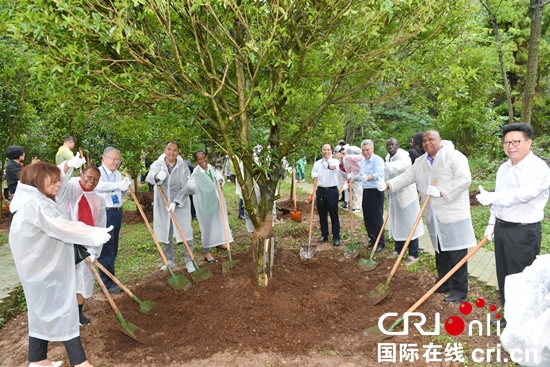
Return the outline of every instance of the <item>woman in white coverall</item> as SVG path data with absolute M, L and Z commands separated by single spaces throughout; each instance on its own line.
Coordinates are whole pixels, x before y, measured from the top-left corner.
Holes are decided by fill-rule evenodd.
M 227 208 L 224 197 L 219 197 L 217 185 L 218 180 L 223 186 L 223 178 L 220 173 L 216 173 L 210 164 L 208 164 L 206 155 L 204 151 L 200 150 L 194 154 L 194 158 L 198 166 L 193 170 L 192 177 L 196 180 L 197 185 L 194 189 L 194 201 L 201 231 L 201 235 L 203 251 L 205 255 L 205 261 L 212 263 L 217 262 L 210 253 L 210 249 L 214 247 L 226 248 L 225 231 L 227 231 L 229 242 L 233 242 L 232 234 L 228 226 L 227 210 L 222 214 L 220 207 L 220 200 L 223 200 L 224 208 Z M 225 216 L 226 227 L 224 231 L 224 221 L 221 215 Z
M 24 168 L 21 175 L 17 193 L 9 208 L 14 214 L 9 234 L 9 241 L 15 264 L 25 295 L 28 311 L 29 343 L 29 367 L 60 366 L 63 362 L 53 362 L 47 359 L 48 341 L 63 341 L 71 364 L 81 367 L 93 366 L 87 361 L 80 339 L 76 293 L 74 243 L 98 246 L 106 242 L 111 237 L 108 233 L 111 229 L 92 227 L 79 222 L 70 221 L 65 213 L 55 201 L 55 197 L 61 185 L 59 168 L 52 164 L 41 161 Z
M 73 170 L 76 166 L 71 166 L 71 161 L 64 162 L 58 166 L 63 172 L 61 187 L 56 197 L 57 202 L 67 214 L 71 220 L 82 222 L 88 225 L 102 228 L 106 228 L 106 204 L 104 199 L 94 191 L 99 181 L 101 174 L 99 170 L 96 166 L 90 166 L 82 170 L 80 177 L 71 177 Z M 90 298 L 93 294 L 94 283 L 95 277 L 86 261 L 80 261 L 76 266 L 76 276 L 77 298 L 79 313 L 79 323 L 82 325 L 90 324 L 90 319 L 85 316 L 82 311 L 84 300 Z M 98 258 L 101 253 L 103 245 L 99 246 L 85 246 L 90 255 L 92 260 Z

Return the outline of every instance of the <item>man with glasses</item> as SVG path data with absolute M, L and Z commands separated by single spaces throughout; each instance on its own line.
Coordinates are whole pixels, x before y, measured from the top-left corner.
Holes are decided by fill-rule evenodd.
M 496 270 L 501 302 L 504 307 L 505 301 L 505 279 L 507 275 L 519 273 L 532 263 L 540 251 L 542 231 L 541 222 L 544 217 L 544 208 L 549 198 L 550 170 L 547 164 L 530 150 L 534 131 L 531 125 L 524 123 L 513 123 L 503 126 L 503 149 L 509 160 L 500 166 L 497 172 L 496 179 L 495 192 L 486 192 L 480 184 L 480 193 L 476 197 L 483 206 L 492 204 L 490 217 L 485 233 L 488 240 L 494 240 Z M 507 322 L 504 318 L 500 320 L 492 320 L 491 325 L 496 327 L 500 321 L 500 327 L 505 327 Z
M 115 276 L 115 262 L 118 250 L 118 243 L 122 220 L 122 193 L 127 190 L 132 181 L 127 178 L 123 178 L 118 169 L 121 163 L 121 154 L 119 150 L 113 147 L 106 147 L 102 156 L 102 164 L 99 170 L 101 174 L 99 182 L 96 188 L 96 192 L 106 201 L 106 215 L 107 213 L 106 227 L 113 226 L 113 230 L 110 232 L 111 238 L 104 244 L 100 255 L 97 260 L 111 273 Z M 123 291 L 105 274 L 100 270 L 99 272 L 102 280 L 111 295 Z

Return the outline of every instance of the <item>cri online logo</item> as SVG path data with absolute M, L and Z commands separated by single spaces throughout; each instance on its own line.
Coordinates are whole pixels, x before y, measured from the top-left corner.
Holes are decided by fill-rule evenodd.
M 455 336 L 460 335 L 464 331 L 465 327 L 465 323 L 461 316 L 450 316 L 445 322 L 445 329 L 449 335 Z M 472 304 L 466 301 L 461 303 L 459 307 L 460 313 L 464 315 L 468 315 L 472 312 L 473 308 Z M 482 298 L 478 298 L 475 303 L 476 307 L 480 309 L 485 306 L 485 300 Z M 489 308 L 490 312 L 495 312 L 497 308 L 493 303 Z M 502 315 L 496 313 L 496 318 L 500 320 Z M 490 318 L 489 313 L 487 316 L 489 320 Z
M 426 324 L 426 317 L 423 313 L 417 312 L 406 312 L 403 316 L 404 321 L 403 326 L 403 331 L 390 331 L 385 329 L 383 323 L 386 318 L 398 316 L 398 314 L 389 312 L 382 315 L 379 319 L 378 326 L 382 333 L 389 335 L 408 335 L 409 318 L 416 318 L 412 323 L 421 335 L 440 335 L 440 315 L 437 311 L 435 314 L 435 331 L 425 331 L 422 326 Z M 466 324 L 463 317 L 454 315 L 447 318 L 444 325 L 445 329 L 449 335 L 454 336 L 460 335 L 466 329 Z M 471 336 L 474 334 L 474 329 L 477 329 L 479 335 L 483 335 L 483 324 L 477 320 L 473 320 L 468 325 L 468 335 Z M 459 310 L 462 315 L 469 315 L 473 309 L 471 302 L 464 302 L 459 305 Z M 486 336 L 491 335 L 491 329 L 490 324 L 492 315 L 488 312 L 486 323 Z M 484 298 L 478 298 L 474 305 L 479 309 L 483 308 L 486 304 Z M 491 305 L 489 309 L 492 314 L 498 309 L 495 305 Z M 500 325 L 498 325 L 496 335 L 500 335 Z M 496 314 L 496 319 L 501 319 L 501 314 Z

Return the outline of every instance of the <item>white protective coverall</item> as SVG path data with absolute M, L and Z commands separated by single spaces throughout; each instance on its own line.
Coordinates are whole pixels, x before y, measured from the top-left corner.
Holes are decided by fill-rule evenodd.
M 388 220 L 389 236 L 397 241 L 405 241 L 408 237 L 416 219 L 420 211 L 416 185 L 413 181 L 413 183 L 396 192 L 390 192 L 388 195 L 388 202 L 389 218 Z M 411 160 L 407 151 L 399 148 L 392 158 L 388 153 L 385 158 L 385 162 L 384 173 L 387 180 L 391 179 L 398 176 L 412 166 Z M 424 234 L 422 221 L 421 220 L 410 240 L 414 240 Z
M 550 254 L 538 256 L 531 266 L 526 267 L 523 272 L 506 276 L 505 287 L 506 300 L 504 309 L 507 325 L 500 337 L 501 344 L 511 357 L 513 361 L 523 366 L 550 366 Z
M 78 308 L 76 296 L 74 243 L 95 246 L 94 239 L 101 236 L 106 229 L 88 226 L 80 222 L 70 221 L 60 206 L 40 192 L 35 187 L 19 183 L 17 193 L 11 203 L 10 210 L 14 214 L 9 234 L 9 241 L 15 264 L 26 297 L 28 313 L 29 336 L 48 341 L 66 341 L 80 336 L 79 325 Z
M 174 214 L 182 231 L 185 238 L 188 242 L 193 240 L 193 230 L 191 224 L 191 204 L 189 196 L 193 194 L 191 190 L 187 187 L 190 176 L 190 172 L 187 165 L 180 156 L 177 156 L 176 164 L 171 173 L 169 173 L 165 158 L 164 152 L 151 166 L 146 181 L 154 186 L 154 205 L 153 209 L 154 219 L 154 233 L 158 240 L 166 244 L 170 243 L 169 234 L 169 225 L 172 220 L 170 215 L 167 210 L 165 203 L 158 189 L 157 185 L 161 185 L 168 203 L 176 202 L 177 204 L 174 210 Z M 161 170 L 165 171 L 167 175 L 166 180 L 155 181 L 155 177 Z M 173 233 L 179 243 L 183 241 L 174 224 Z
M 104 199 L 94 191 L 84 191 L 80 184 L 80 177 L 71 177 L 73 169 L 71 166 L 65 174 L 61 168 L 62 176 L 62 185 L 56 197 L 56 201 L 69 217 L 72 221 L 78 221 L 78 213 L 79 203 L 83 196 L 85 196 L 91 209 L 95 227 L 106 228 L 106 204 Z M 82 261 L 76 265 L 76 285 L 77 293 L 82 295 L 86 299 L 92 297 L 95 278 L 86 261 Z M 97 246 L 93 246 L 93 241 L 91 241 L 92 245 L 84 244 L 91 256 L 96 260 L 101 253 L 103 245 Z M 64 166 L 64 162 L 59 166 Z
M 207 169 L 211 176 L 199 166 L 195 167 L 192 176 L 196 181 L 197 185 L 194 189 L 193 198 L 197 216 L 201 231 L 202 244 L 203 248 L 212 248 L 226 243 L 222 215 L 225 215 L 225 226 L 228 236 L 229 242 L 233 242 L 232 232 L 228 226 L 227 207 L 225 200 L 222 194 L 224 213 L 221 212 L 220 201 L 216 177 L 216 173 L 209 163 Z
M 467 159 L 462 153 L 454 149 L 451 143 L 442 143 L 442 147 L 438 152 L 432 167 L 427 158 L 427 153 L 416 159 L 414 164 L 400 175 L 388 181 L 391 192 L 398 191 L 415 182 L 421 195 L 421 203 L 425 202 L 427 186 L 432 184 L 433 180 L 437 179 L 436 187 L 441 191 L 442 197 L 432 197 L 424 213 L 425 218 L 434 250 L 438 252 L 437 241 L 439 239 L 442 252 L 466 249 L 477 245 L 471 219 L 468 188 L 471 183 L 471 174 Z

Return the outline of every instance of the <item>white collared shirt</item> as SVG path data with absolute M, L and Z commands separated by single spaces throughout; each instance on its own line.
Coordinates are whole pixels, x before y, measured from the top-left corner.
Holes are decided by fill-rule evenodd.
M 339 185 L 339 178 L 340 172 L 339 165 L 340 163 L 337 159 L 330 157 L 327 162 L 330 165 L 334 166 L 336 169 L 323 168 L 322 162 L 326 160 L 322 157 L 320 160 L 316 161 L 313 167 L 312 172 L 318 172 L 318 187 L 331 187 Z
M 544 217 L 544 208 L 548 200 L 549 195 L 550 177 L 550 169 L 544 161 L 531 152 L 517 164 L 513 166 L 510 160 L 501 165 L 497 171 L 495 192 L 504 193 L 499 199 L 494 202 L 491 208 L 491 218 L 489 223 L 495 223 L 494 216 L 500 219 L 508 222 L 521 223 L 536 223 L 541 221 Z
M 122 176 L 118 170 L 111 171 L 103 165 L 99 169 L 101 175 L 98 184 L 95 189 L 98 194 L 103 197 L 106 203 L 106 207 L 109 208 L 119 207 L 122 206 L 122 192 L 119 188 L 117 183 L 122 181 Z M 114 205 L 112 195 L 117 195 L 119 203 Z

